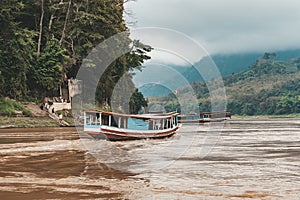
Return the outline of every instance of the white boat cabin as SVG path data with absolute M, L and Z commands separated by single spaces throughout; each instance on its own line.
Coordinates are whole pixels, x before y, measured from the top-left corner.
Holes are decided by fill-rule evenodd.
M 90 110 L 88 111 L 84 111 L 84 132 L 101 132 L 101 126 L 106 126 L 119 128 L 131 130 L 162 130 L 169 129 L 175 127 L 178 123 L 177 114 L 167 113 L 169 114 L 148 114 L 138 115 L 120 114 L 111 112 L 99 111 Z

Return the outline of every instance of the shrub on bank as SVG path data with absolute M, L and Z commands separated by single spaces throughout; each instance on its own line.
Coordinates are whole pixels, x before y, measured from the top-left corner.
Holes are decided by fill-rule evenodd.
M 31 116 L 32 114 L 29 110 L 24 107 L 20 102 L 14 100 L 8 99 L 0 99 L 0 115 L 5 116 L 9 116 L 9 117 L 18 115 L 19 114 L 26 116 Z

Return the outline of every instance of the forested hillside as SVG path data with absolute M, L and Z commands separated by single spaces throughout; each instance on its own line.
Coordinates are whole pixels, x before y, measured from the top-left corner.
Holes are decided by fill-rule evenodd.
M 283 114 L 300 113 L 300 59 L 294 59 L 288 62 L 275 60 L 275 54 L 270 54 L 266 53 L 263 58 L 258 60 L 246 70 L 240 73 L 224 78 L 224 82 L 226 90 L 228 105 L 228 109 L 234 113 L 232 114 L 249 115 L 276 114 Z M 200 109 L 205 110 L 209 108 L 209 100 L 206 98 L 208 94 L 203 83 L 195 83 L 195 87 L 198 88 L 197 93 L 200 100 Z
M 249 67 L 249 69 L 242 73 L 226 78 L 225 82 L 228 101 L 228 109 L 232 110 L 233 113 L 250 115 L 265 114 L 283 114 L 300 113 L 300 60 L 298 59 L 288 62 L 277 61 L 265 59 L 261 59 Z
M 268 115 L 287 114 L 300 113 L 300 58 L 295 58 L 288 61 L 284 61 L 276 60 L 276 53 L 267 53 L 255 62 L 246 70 L 240 73 L 223 78 L 226 90 L 227 100 L 227 109 L 232 111 L 233 114 L 246 115 Z M 210 111 L 210 95 L 206 85 L 204 82 L 195 82 L 191 84 L 199 101 L 199 111 Z M 160 98 L 160 101 L 167 102 L 165 108 L 169 111 L 175 108 L 180 109 L 180 105 L 176 101 L 174 94 L 170 94 L 169 96 Z M 178 91 L 182 94 L 185 92 L 184 88 Z
M 19 100 L 40 100 L 46 96 L 57 96 L 59 87 L 65 75 L 69 78 L 75 78 L 77 72 L 83 60 L 93 48 L 107 38 L 123 31 L 127 30 L 123 17 L 123 0 L 48 0 L 28 0 L 24 1 L 16 0 L 0 0 L 0 97 L 7 97 Z M 106 88 L 97 94 L 97 100 L 99 104 L 107 100 L 111 94 L 114 85 L 120 77 L 131 69 L 139 68 L 145 59 L 150 59 L 144 54 L 152 48 L 132 41 L 133 44 L 139 44 L 134 51 L 122 56 L 112 64 L 105 74 L 106 78 L 102 78 L 101 86 Z

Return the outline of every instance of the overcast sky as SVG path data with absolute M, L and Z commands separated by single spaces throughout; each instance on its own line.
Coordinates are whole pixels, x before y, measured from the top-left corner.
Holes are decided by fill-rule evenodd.
M 138 0 L 135 2 L 129 2 L 124 5 L 127 12 L 132 12 L 133 16 L 129 17 L 125 15 L 127 22 L 138 21 L 135 25 L 130 27 L 131 29 L 142 27 L 156 27 L 172 29 L 183 33 L 195 40 L 207 50 L 209 54 L 249 52 L 260 52 L 293 49 L 300 48 L 300 0 Z

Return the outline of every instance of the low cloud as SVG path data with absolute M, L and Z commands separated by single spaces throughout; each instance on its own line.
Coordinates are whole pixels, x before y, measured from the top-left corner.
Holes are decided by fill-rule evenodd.
M 168 29 L 156 28 L 141 28 L 139 29 L 135 29 L 131 31 L 131 38 L 139 40 L 145 44 L 149 45 L 154 49 L 150 53 L 151 58 L 151 62 L 155 62 L 164 64 L 185 65 L 189 65 L 193 64 L 197 62 L 202 58 L 208 55 L 205 49 L 194 40 L 186 35 L 179 32 Z
M 132 11 L 137 22 L 135 26 L 130 28 L 147 27 L 158 27 L 169 28 L 183 33 L 188 35 L 199 42 L 211 54 L 247 52 L 260 52 L 278 50 L 294 49 L 300 47 L 300 14 L 299 10 L 300 6 L 300 1 L 296 0 L 275 1 L 267 0 L 225 0 L 227 1 L 214 0 L 137 0 L 139 1 L 126 3 L 125 9 Z M 125 15 L 127 22 L 133 19 Z

